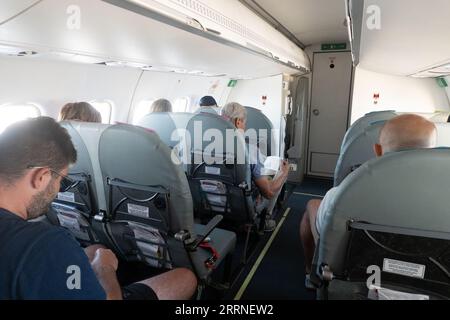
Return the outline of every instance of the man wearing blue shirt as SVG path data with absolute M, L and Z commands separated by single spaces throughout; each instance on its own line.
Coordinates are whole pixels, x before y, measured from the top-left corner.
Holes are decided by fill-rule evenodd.
M 61 179 L 68 174 L 68 166 L 76 162 L 77 155 L 68 133 L 51 118 L 42 117 L 13 124 L 0 135 L 0 299 L 31 299 L 35 300 L 60 299 L 93 300 L 116 299 L 189 299 L 195 291 L 196 280 L 192 272 L 186 269 L 178 269 L 121 289 L 116 275 L 118 260 L 111 251 L 101 247 L 91 250 L 89 258 L 72 236 L 64 229 L 39 222 L 28 222 L 45 214 L 59 190 Z

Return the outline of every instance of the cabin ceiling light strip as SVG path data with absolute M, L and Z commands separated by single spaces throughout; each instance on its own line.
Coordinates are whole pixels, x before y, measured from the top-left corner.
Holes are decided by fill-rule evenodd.
M 150 67 L 146 64 L 142 63 L 131 62 L 121 61 L 108 61 L 103 63 L 106 64 L 104 65 L 115 67 L 127 67 L 144 69 Z
M 36 55 L 37 53 L 36 51 L 29 49 L 22 48 L 9 46 L 0 45 L 0 54 L 2 54 L 12 56 L 27 56 Z
M 445 64 L 438 66 L 430 68 L 431 69 L 424 70 L 412 75 L 412 77 L 421 78 L 430 77 L 434 77 L 445 76 L 450 75 L 450 63 L 446 62 Z

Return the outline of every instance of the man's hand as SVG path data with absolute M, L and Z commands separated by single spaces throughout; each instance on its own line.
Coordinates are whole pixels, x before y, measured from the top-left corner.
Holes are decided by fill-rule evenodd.
M 289 173 L 290 168 L 289 163 L 287 160 L 281 160 L 280 169 L 283 175 L 287 176 Z
M 101 248 L 96 250 L 94 258 L 91 264 L 92 264 L 93 270 L 97 272 L 99 270 L 111 269 L 115 272 L 117 271 L 118 267 L 118 260 L 114 253 L 111 250 L 107 249 L 103 249 Z
M 118 259 L 112 251 L 107 249 L 100 248 L 95 251 L 95 256 L 91 264 L 94 271 L 99 281 L 106 293 L 108 300 L 122 300 L 122 292 L 116 274 L 118 267 Z

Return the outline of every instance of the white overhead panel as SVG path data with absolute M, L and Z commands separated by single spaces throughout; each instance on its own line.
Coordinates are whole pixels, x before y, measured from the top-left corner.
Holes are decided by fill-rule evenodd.
M 0 11 L 0 25 L 6 23 L 7 21 L 24 12 L 31 9 L 35 5 L 39 4 L 43 0 L 2 0 L 0 6 L 1 10 Z
M 71 60 L 80 62 L 93 63 L 103 62 L 110 66 L 134 67 L 146 70 L 166 70 L 185 73 L 194 72 L 206 76 L 226 75 L 235 78 L 255 78 L 284 73 L 291 74 L 309 71 L 309 63 L 305 53 L 236 0 L 224 1 L 212 0 L 200 2 L 195 0 L 185 1 L 172 0 L 138 1 L 110 0 L 44 0 L 0 26 L 0 55 L 2 46 L 35 51 L 39 53 L 32 58 L 42 57 Z M 196 8 L 202 8 L 199 15 L 186 7 L 187 3 L 197 3 Z M 21 0 L 14 0 L 18 9 L 29 6 L 29 1 Z M 1 1 L 0 12 L 11 6 L 12 1 Z M 244 25 L 236 21 L 245 21 Z
M 449 39 L 450 21 L 450 0 L 364 0 L 364 9 L 361 17 L 352 17 L 353 20 L 358 19 L 362 22 L 360 28 L 354 28 L 352 32 L 360 34 L 360 51 L 353 53 L 359 57 L 360 67 L 377 72 L 403 76 L 434 77 L 449 74 L 448 65 L 450 61 L 450 43 Z M 352 2 L 360 2 L 363 0 L 352 0 Z
M 268 12 L 301 41 L 306 46 L 326 42 L 348 42 L 348 37 L 347 30 L 344 23 L 346 17 L 345 4 L 345 0 L 284 0 L 280 1 L 268 0 L 254 0 Z

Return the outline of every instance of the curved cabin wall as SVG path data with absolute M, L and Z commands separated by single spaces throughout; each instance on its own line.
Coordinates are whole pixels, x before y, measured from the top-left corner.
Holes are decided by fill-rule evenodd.
M 381 110 L 394 110 L 400 112 L 425 113 L 433 113 L 436 111 L 450 111 L 449 99 L 444 89 L 439 86 L 435 78 L 415 78 L 389 75 L 370 71 L 357 67 L 355 73 L 352 108 L 351 124 L 364 115 L 369 112 Z M 379 95 L 378 99 L 374 98 L 374 95 Z
M 43 110 L 44 114 L 56 118 L 61 107 L 67 102 L 74 101 L 108 100 L 113 102 L 112 121 L 127 122 L 134 91 L 142 71 L 126 67 L 109 67 L 98 65 L 88 65 L 65 62 L 45 61 L 14 57 L 0 57 L 0 69 L 3 75 L 0 79 L 0 106 L 7 103 L 19 104 L 29 102 L 37 103 Z M 172 100 L 186 96 L 192 97 L 195 104 L 195 98 L 209 93 L 226 100 L 229 92 L 228 83 L 229 78 L 213 77 L 203 77 L 170 73 L 150 72 L 146 71 L 140 80 L 132 105 L 137 105 L 140 101 L 148 99 L 166 98 Z

